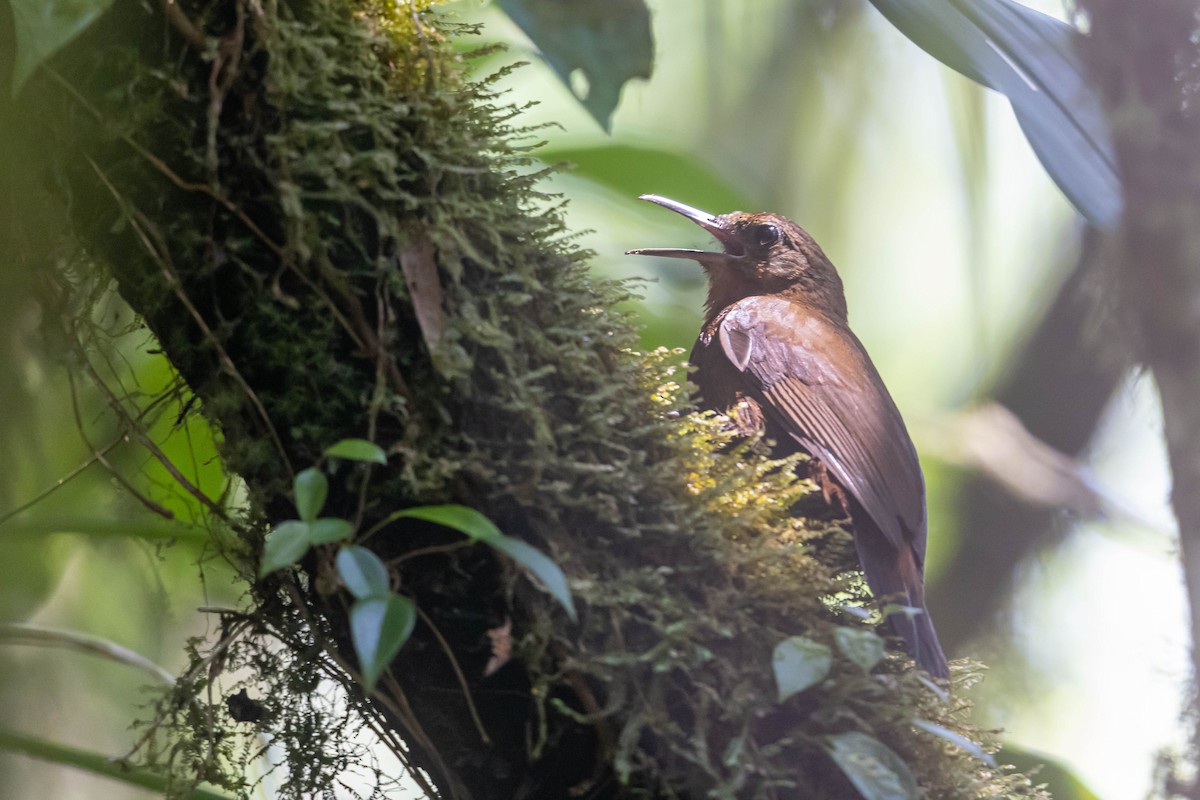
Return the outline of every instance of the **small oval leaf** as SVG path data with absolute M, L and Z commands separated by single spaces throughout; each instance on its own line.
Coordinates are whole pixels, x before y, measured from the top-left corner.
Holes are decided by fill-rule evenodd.
M 560 603 L 572 621 L 577 621 L 577 616 L 566 578 L 560 567 L 551 559 L 540 551 L 522 540 L 504 535 L 491 520 L 475 509 L 460 505 L 423 506 L 406 509 L 391 515 L 391 519 L 408 518 L 422 519 L 457 530 L 474 540 L 486 543 L 509 557 L 539 580 L 550 594 Z
M 338 573 L 349 590 L 356 598 L 362 599 L 374 597 L 386 596 L 390 590 L 390 580 L 387 568 L 373 552 L 362 546 L 352 545 L 343 548 L 339 551 L 336 560 Z
M 916 800 L 920 795 L 915 779 L 907 764 L 894 752 L 876 739 L 857 731 L 852 731 L 827 737 L 828 749 L 830 756 L 865 800 Z
M 992 768 L 996 768 L 997 764 L 995 758 L 984 750 L 980 744 L 963 735 L 932 722 L 915 717 L 912 724 L 957 746 Z
M 347 460 L 387 464 L 387 459 L 385 452 L 377 445 L 365 439 L 350 438 L 341 440 L 323 451 L 324 456 Z
M 354 525 L 348 521 L 338 518 L 320 518 L 310 524 L 310 540 L 313 545 L 333 543 L 345 540 L 351 537 L 354 532 Z
M 301 520 L 308 522 L 314 521 L 324 506 L 328 492 L 328 481 L 323 473 L 317 468 L 308 468 L 297 474 L 294 480 L 294 490 L 296 507 Z
M 302 558 L 311 545 L 309 525 L 299 520 L 290 520 L 281 523 L 267 534 L 259 567 L 259 577 L 263 577 L 280 569 L 294 565 Z
M 829 647 L 802 636 L 792 636 L 779 643 L 774 650 L 773 663 L 775 677 L 780 702 L 815 685 L 825 678 L 829 671 L 832 663 L 832 653 Z
M 368 693 L 372 692 L 379 677 L 410 636 L 415 625 L 416 615 L 415 605 L 407 598 L 396 595 L 386 595 L 378 597 L 370 597 L 356 601 L 350 611 L 351 637 L 360 665 L 364 687 Z
M 840 626 L 834 632 L 835 643 L 841 654 L 868 673 L 877 665 L 884 655 L 884 643 L 881 637 L 870 630 Z

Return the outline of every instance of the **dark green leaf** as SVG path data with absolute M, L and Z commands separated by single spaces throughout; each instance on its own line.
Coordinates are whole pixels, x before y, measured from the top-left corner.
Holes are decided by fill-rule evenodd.
M 654 52 L 649 13 L 643 0 L 610 0 L 600 3 L 589 0 L 499 0 L 499 5 L 529 37 L 555 72 L 605 130 L 609 130 L 612 112 L 616 108 L 624 82 L 636 77 L 649 78 L 653 66 Z M 572 76 L 577 70 L 587 81 L 586 91 L 577 90 L 572 84 Z
M 884 642 L 878 635 L 869 630 L 840 626 L 834 632 L 835 644 L 840 652 L 848 659 L 859 666 L 868 673 L 877 665 L 884 655 Z
M 1073 27 L 1010 0 L 874 0 L 873 5 L 913 42 L 955 70 L 1008 96 L 1021 126 L 1044 167 L 1077 209 L 1096 225 L 1110 226 L 1121 213 L 1122 196 L 1110 131 L 1098 94 L 1088 80 L 1075 44 L 1081 36 Z
M 386 596 L 390 590 L 389 574 L 387 568 L 373 552 L 361 546 L 351 545 L 341 549 L 337 555 L 336 562 L 339 574 L 345 584 L 352 594 L 359 599 Z
M 306 522 L 311 522 L 315 520 L 325 504 L 328 492 L 328 482 L 324 474 L 318 468 L 308 468 L 297 474 L 294 480 L 294 490 L 296 506 L 300 519 Z
M 829 754 L 865 800 L 916 800 L 920 795 L 916 782 L 907 764 L 890 749 L 877 740 L 860 732 L 853 731 L 827 737 Z
M 377 445 L 365 439 L 343 439 L 323 451 L 325 456 L 349 460 L 387 464 L 387 458 L 385 452 Z
M 98 19 L 111 6 L 112 0 L 10 0 L 13 16 L 16 55 L 13 68 L 12 91 L 14 95 L 39 66 Z
M 1099 800 L 1099 796 L 1095 793 L 1067 768 L 1047 755 L 1014 747 L 1009 744 L 997 755 L 1001 763 L 1013 765 L 1020 772 L 1031 775 L 1036 771 L 1036 783 L 1045 783 L 1050 795 L 1055 800 Z
M 309 525 L 299 520 L 289 520 L 280 524 L 268 533 L 265 539 L 262 558 L 259 569 L 259 576 L 263 577 L 277 570 L 294 565 L 301 559 L 311 546 Z
M 415 605 L 407 598 L 395 595 L 386 595 L 358 600 L 350 609 L 351 638 L 361 667 L 364 687 L 368 693 L 372 691 L 379 677 L 410 636 L 415 625 L 416 614 Z
M 914 725 L 957 746 L 994 769 L 997 765 L 995 759 L 978 744 L 965 736 L 935 723 L 918 718 L 913 720 Z
M 320 518 L 310 524 L 310 540 L 313 545 L 333 543 L 348 539 L 354 533 L 354 526 L 349 521 L 338 518 Z
M 802 636 L 792 636 L 779 643 L 774 650 L 773 663 L 774 672 L 780 702 L 817 684 L 825 678 L 829 671 L 832 663 L 832 653 L 829 647 Z
M 535 576 L 564 608 L 573 621 L 577 619 L 570 591 L 564 574 L 555 562 L 535 548 L 520 540 L 506 536 L 483 514 L 474 509 L 460 505 L 417 506 L 391 515 L 391 519 L 408 518 L 422 519 L 460 531 L 472 539 L 485 543 L 508 556 Z

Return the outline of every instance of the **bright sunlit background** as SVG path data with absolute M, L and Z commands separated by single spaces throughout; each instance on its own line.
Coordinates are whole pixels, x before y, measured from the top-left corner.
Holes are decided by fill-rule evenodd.
M 878 366 L 912 428 L 929 476 L 931 529 L 929 581 L 935 584 L 957 542 L 973 535 L 953 519 L 954 467 L 938 460 L 938 433 L 954 413 L 980 402 L 1040 317 L 1074 262 L 1083 226 L 1033 156 L 1004 99 L 949 71 L 913 45 L 867 4 L 792 0 L 651 0 L 656 50 L 654 77 L 627 85 L 607 135 L 537 55 L 524 34 L 495 7 L 466 0 L 449 6 L 463 20 L 485 22 L 482 40 L 506 42 L 510 50 L 474 62 L 481 75 L 513 61 L 532 62 L 502 81 L 509 103 L 538 102 L 524 117 L 548 162 L 572 161 L 549 185 L 570 200 L 569 220 L 604 276 L 643 279 L 644 346 L 690 347 L 699 325 L 704 281 L 691 262 L 625 257 L 625 249 L 646 246 L 709 246 L 704 233 L 668 211 L 635 200 L 639 193 L 663 194 L 710 211 L 773 210 L 798 220 L 820 242 L 845 279 L 852 325 Z M 1144 797 L 1150 788 L 1157 753 L 1184 744 L 1179 717 L 1187 681 L 1187 626 L 1156 396 L 1151 381 L 1130 374 L 1108 409 L 1086 463 L 1114 512 L 1104 521 L 1077 522 L 1063 513 L 1063 541 L 1023 567 L 1005 620 L 978 620 L 978 638 L 951 656 L 978 656 L 993 668 L 973 694 L 981 723 L 1005 729 L 1005 741 L 1059 761 L 1104 800 Z M 105 472 L 93 467 L 42 502 L 45 515 L 61 522 L 0 538 L 0 606 L 3 616 L 110 637 L 175 671 L 187 636 L 210 633 L 213 622 L 196 608 L 237 602 L 232 578 L 194 544 L 73 532 L 85 517 L 139 519 L 133 500 L 118 501 Z M 6 725 L 57 741 L 121 755 L 133 742 L 143 674 L 82 656 L 30 648 L 0 647 L 0 713 Z M 39 321 L 28 306 L 5 327 L 15 356 L 0 360 L 4 380 L 22 388 L 0 422 L 0 442 L 11 455 L 0 479 L 0 515 L 30 500 L 87 460 L 92 448 L 81 441 L 63 369 L 32 360 L 21 348 Z M 26 787 L 19 796 L 125 798 L 146 794 L 22 758 L 0 756 L 7 786 Z M 152 385 L 167 378 L 144 336 L 134 333 L 122 349 L 130 373 Z M 83 423 L 99 445 L 120 432 L 104 421 L 102 398 L 82 397 Z M 952 608 L 932 608 L 935 617 L 973 619 L 972 597 L 962 596 Z M 197 444 L 184 430 L 171 438 L 179 458 Z M 127 466 L 154 469 L 150 459 L 126 450 Z M 183 458 L 202 473 L 211 452 Z M 1061 16 L 1053 2 L 1032 5 Z

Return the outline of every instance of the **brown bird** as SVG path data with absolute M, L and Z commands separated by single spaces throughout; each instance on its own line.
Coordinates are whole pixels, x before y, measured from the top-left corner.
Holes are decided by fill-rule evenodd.
M 803 451 L 816 460 L 814 474 L 829 500 L 850 516 L 858 558 L 871 590 L 878 599 L 905 605 L 916 611 L 893 613 L 887 618 L 917 662 L 935 677 L 948 677 L 947 663 L 925 605 L 923 577 L 927 530 L 924 482 L 917 454 L 899 412 L 870 358 L 849 326 L 842 280 L 817 243 L 799 225 L 777 214 L 737 212 L 716 216 L 663 197 L 643 194 L 642 198 L 681 214 L 710 232 L 722 244 L 724 252 L 657 248 L 630 250 L 629 254 L 691 259 L 701 263 L 710 281 L 704 323 L 690 358 L 704 407 L 722 412 L 742 403 L 738 426 L 762 429 L 778 456 Z

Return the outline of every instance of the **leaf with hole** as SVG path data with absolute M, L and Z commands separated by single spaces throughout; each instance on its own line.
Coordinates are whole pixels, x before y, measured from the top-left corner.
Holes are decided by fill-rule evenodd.
M 337 553 L 336 562 L 339 575 L 349 590 L 356 598 L 363 599 L 388 595 L 390 588 L 390 580 L 387 568 L 374 552 L 360 546 L 352 545 L 343 548 Z
M 346 460 L 377 463 L 383 465 L 387 464 L 387 458 L 384 450 L 374 443 L 364 439 L 351 438 L 340 440 L 323 451 L 323 456 Z
M 354 532 L 354 525 L 348 521 L 338 518 L 320 518 L 310 523 L 310 541 L 313 545 L 333 543 L 343 541 L 351 537 Z
M 916 800 L 921 794 L 909 767 L 896 753 L 874 738 L 858 731 L 852 731 L 827 737 L 827 749 L 830 756 L 860 794 L 864 800 Z
M 629 80 L 636 77 L 649 78 L 653 67 L 654 49 L 649 12 L 643 0 L 609 0 L 599 3 L 589 0 L 499 0 L 499 5 L 536 45 L 543 57 L 567 87 L 605 130 L 609 130 L 612 113 L 618 103 L 622 87 Z M 587 88 L 572 86 L 572 76 L 580 72 Z
M 1097 226 L 1111 226 L 1121 213 L 1122 196 L 1111 133 L 1097 89 L 1090 83 L 1076 44 L 1082 37 L 1072 26 L 1010 0 L 871 0 L 874 6 L 907 37 L 931 55 L 970 78 L 1007 96 L 1021 127 L 1045 169 L 1076 208 Z
M 10 0 L 13 17 L 13 35 L 16 53 L 13 65 L 12 92 L 14 96 L 37 68 L 96 21 L 112 5 L 112 0 Z
M 564 573 L 554 561 L 540 551 L 523 541 L 503 534 L 489 519 L 477 510 L 465 506 L 451 505 L 423 506 L 406 509 L 391 515 L 390 519 L 411 518 L 424 520 L 457 530 L 472 539 L 486 544 L 503 553 L 531 573 L 562 606 L 572 621 L 577 619 L 572 597 Z
M 262 557 L 259 569 L 259 576 L 263 577 L 276 571 L 296 564 L 305 554 L 311 546 L 310 529 L 306 523 L 298 520 L 290 520 L 281 523 L 268 533 L 265 539 Z
M 841 654 L 868 673 L 877 665 L 884 655 L 884 642 L 878 635 L 869 630 L 840 626 L 834 632 L 835 643 Z
M 993 768 L 998 767 L 995 758 L 984 750 L 980 744 L 975 742 L 963 735 L 932 722 L 915 717 L 912 724 L 953 744 Z
M 297 474 L 294 479 L 294 490 L 296 507 L 301 520 L 308 522 L 314 521 L 324 506 L 328 495 L 328 480 L 319 469 L 310 467 Z
M 832 664 L 832 651 L 825 645 L 803 636 L 792 636 L 779 643 L 774 650 L 773 667 L 780 702 L 819 683 L 827 676 Z
M 357 600 L 350 609 L 351 638 L 361 668 L 364 687 L 368 693 L 372 692 L 380 676 L 411 635 L 415 625 L 416 609 L 412 601 L 407 598 L 396 595 L 384 595 Z

